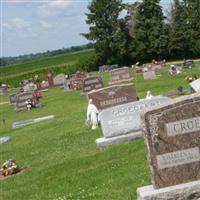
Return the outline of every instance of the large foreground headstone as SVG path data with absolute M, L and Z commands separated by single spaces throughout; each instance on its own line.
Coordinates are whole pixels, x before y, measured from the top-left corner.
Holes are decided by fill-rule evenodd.
M 129 82 L 133 80 L 133 77 L 132 79 L 130 72 L 129 74 L 129 70 L 128 67 L 124 67 L 116 69 L 110 71 L 111 78 L 111 82 L 109 84 L 113 85 L 114 84 L 118 84 L 124 82 Z
M 92 77 L 88 77 L 83 80 L 83 93 L 87 93 L 93 90 L 94 90 L 98 89 L 103 88 L 103 83 L 101 77 L 94 76 Z
M 144 131 L 148 149 L 148 155 L 151 167 L 152 176 L 154 187 L 159 188 L 179 184 L 188 182 L 198 180 L 200 179 L 200 172 L 199 168 L 200 162 L 200 149 L 199 151 L 200 143 L 200 95 L 190 95 L 192 96 L 180 97 L 175 100 L 171 100 L 170 103 L 148 111 L 144 114 L 144 119 L 145 129 Z
M 134 86 L 131 82 L 131 84 L 125 84 L 121 85 L 111 86 L 97 90 L 92 91 L 88 93 L 88 98 L 93 100 L 93 104 L 97 107 L 98 110 L 103 110 L 103 109 L 126 103 L 136 101 L 137 99 L 136 91 Z
M 144 131 L 150 165 L 153 186 L 155 187 L 154 194 L 156 194 L 159 188 L 166 188 L 172 186 L 180 188 L 182 184 L 187 183 L 181 193 L 177 190 L 171 198 L 164 198 L 167 199 L 186 199 L 188 198 L 182 198 L 184 191 L 188 190 L 187 197 L 188 195 L 192 198 L 187 199 L 195 199 L 194 197 L 200 197 L 200 190 L 191 190 L 192 182 L 200 180 L 200 172 L 199 168 L 200 164 L 200 98 L 199 94 L 193 94 L 195 95 L 186 96 L 171 100 L 165 104 L 156 108 L 147 110 L 143 115 Z M 199 188 L 199 182 L 194 183 L 195 187 Z M 142 196 L 142 190 L 138 189 L 140 192 L 139 196 Z M 162 195 L 154 199 L 161 199 Z M 154 198 L 139 198 L 142 199 L 152 199 Z

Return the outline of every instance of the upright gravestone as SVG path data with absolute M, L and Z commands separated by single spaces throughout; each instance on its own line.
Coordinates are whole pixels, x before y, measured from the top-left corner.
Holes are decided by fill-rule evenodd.
M 62 86 L 65 80 L 65 75 L 64 74 L 60 74 L 58 75 L 55 77 L 54 77 L 53 81 L 55 86 Z
M 9 98 L 10 100 L 10 104 L 12 105 L 16 104 L 17 100 L 17 95 L 19 94 L 12 94 L 12 96 L 11 94 Z
M 102 130 L 104 137 L 96 140 L 97 147 L 101 147 L 110 145 L 115 143 L 119 143 L 122 141 L 130 140 L 143 137 L 142 133 L 142 129 L 140 117 L 141 112 L 146 108 L 154 107 L 160 104 L 169 100 L 169 98 L 161 96 L 156 96 L 151 99 L 132 102 L 120 105 L 105 109 L 100 112 L 99 117 L 101 124 Z
M 0 89 L 0 95 L 6 95 L 8 91 L 7 88 L 8 87 L 5 87 L 1 86 Z
M 54 85 L 53 77 L 53 73 L 50 71 L 52 70 L 48 70 L 46 74 L 46 80 L 48 81 L 49 87 L 53 87 Z
M 155 71 L 148 71 L 143 73 L 144 80 L 152 80 L 156 79 L 156 76 Z
M 147 110 L 143 115 L 144 131 L 151 171 L 153 187 L 149 186 L 138 189 L 138 199 L 143 200 L 156 199 L 154 200 L 163 199 L 196 199 L 200 198 L 200 172 L 199 168 L 200 164 L 200 97 L 198 93 L 193 95 L 181 97 L 170 101 L 163 105 L 156 108 Z
M 198 79 L 196 80 L 191 82 L 190 85 L 195 91 L 196 92 L 200 92 L 200 79 Z
M 93 104 L 97 107 L 98 110 L 103 110 L 103 109 L 126 103 L 136 101 L 137 99 L 136 91 L 134 86 L 131 82 L 131 84 L 125 84 L 113 86 L 111 86 L 97 90 L 92 91 L 87 94 L 88 96 L 88 98 L 93 100 Z
M 111 78 L 111 82 L 109 83 L 110 85 L 117 84 L 124 82 L 129 82 L 133 80 L 133 77 L 132 79 L 130 72 L 129 74 L 129 70 L 128 67 L 121 67 L 123 68 L 114 69 L 110 71 Z
M 18 95 L 17 96 L 17 100 L 15 106 L 15 110 L 17 111 L 21 111 L 27 109 L 27 105 L 26 102 L 27 100 L 31 100 L 32 104 L 36 107 L 40 105 L 39 102 L 39 101 L 36 97 L 34 93 L 28 92 L 26 93 L 22 93 Z
M 103 83 L 101 77 L 94 76 L 92 77 L 88 77 L 83 80 L 83 93 L 85 94 L 93 90 L 94 90 L 98 89 L 103 88 Z

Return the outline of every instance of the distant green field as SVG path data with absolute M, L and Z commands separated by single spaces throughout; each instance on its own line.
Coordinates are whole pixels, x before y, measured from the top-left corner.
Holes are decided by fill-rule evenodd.
M 47 57 L 40 58 L 36 58 L 30 61 L 21 63 L 21 64 L 12 65 L 5 67 L 0 68 L 0 79 L 3 79 L 16 76 L 23 75 L 32 72 L 47 68 L 65 66 L 75 64 L 83 59 L 86 59 L 92 55 L 93 51 L 92 49 L 90 50 L 78 51 L 78 52 L 62 54 L 62 55 Z
M 15 112 L 10 104 L 0 105 L 0 136 L 7 135 L 11 136 L 12 140 L 6 144 L 0 145 L 0 165 L 7 159 L 12 158 L 17 160 L 21 166 L 26 167 L 26 170 L 21 174 L 0 181 L 0 199 L 5 200 L 100 200 L 136 200 L 136 188 L 151 184 L 150 178 L 149 167 L 146 157 L 146 150 L 143 140 L 132 141 L 116 145 L 103 149 L 98 149 L 95 144 L 95 140 L 103 135 L 100 128 L 93 131 L 86 128 L 84 124 L 86 116 L 87 100 L 86 96 L 81 96 L 79 91 L 65 92 L 58 88 L 54 88 L 44 92 L 44 96 L 41 101 L 42 107 L 29 111 Z M 131 68 L 130 70 L 134 75 L 134 81 L 138 97 L 144 98 L 147 90 L 151 90 L 153 95 L 161 94 L 175 90 L 180 84 L 186 88 L 190 87 L 184 78 L 195 73 L 200 77 L 200 63 L 198 62 L 197 67 L 185 71 L 181 74 L 176 76 L 169 76 L 167 72 L 167 67 L 164 68 L 156 80 L 144 80 L 142 75 L 135 75 Z M 55 114 L 55 119 L 12 130 L 12 122 Z M 101 74 L 106 87 L 110 78 L 108 72 Z M 8 101 L 8 95 L 0 98 L 0 102 Z M 4 118 L 5 124 L 3 122 Z

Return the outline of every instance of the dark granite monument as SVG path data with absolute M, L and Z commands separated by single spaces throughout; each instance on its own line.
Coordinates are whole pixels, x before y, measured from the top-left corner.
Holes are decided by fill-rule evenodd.
M 193 94 L 193 95 L 181 97 L 170 101 L 163 105 L 146 111 L 142 117 L 144 128 L 144 132 L 151 172 L 153 187 L 147 186 L 138 190 L 139 199 L 161 199 L 161 197 L 164 199 L 195 199 L 195 200 L 200 198 L 200 172 L 199 168 L 200 164 L 200 98 L 199 94 Z M 151 198 L 147 198 L 151 194 Z
M 200 180 L 200 171 L 199 169 L 200 161 L 200 96 L 199 95 L 192 95 L 178 98 L 170 101 L 163 106 L 158 107 L 155 109 L 147 111 L 144 115 L 144 131 L 148 149 L 149 161 L 150 161 L 153 183 L 156 188 L 164 187 L 188 182 L 198 180 Z
M 94 105 L 96 106 L 98 110 L 103 110 L 103 109 L 126 103 L 135 101 L 137 100 L 136 89 L 135 91 L 135 87 L 132 83 L 130 84 L 123 84 L 121 85 L 111 86 L 97 90 L 92 91 L 88 93 L 88 98 L 93 100 Z
M 103 88 L 103 83 L 101 77 L 95 76 L 91 76 L 93 77 L 88 77 L 83 80 L 83 93 L 87 93 L 93 90 L 94 90 L 98 89 Z

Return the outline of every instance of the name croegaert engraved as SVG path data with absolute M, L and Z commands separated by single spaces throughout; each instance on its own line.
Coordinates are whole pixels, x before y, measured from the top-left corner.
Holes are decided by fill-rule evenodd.
M 197 147 L 193 148 L 191 148 L 174 152 L 170 153 L 162 154 L 163 155 L 158 155 L 157 158 L 158 169 L 161 169 L 173 167 L 185 164 L 187 164 L 195 162 L 199 162 L 200 160 L 200 155 L 199 148 Z
M 168 136 L 173 136 L 180 135 L 193 132 L 198 131 L 200 131 L 200 117 L 194 117 L 196 118 L 192 118 L 188 119 L 175 122 L 169 123 L 166 124 L 166 128 Z

